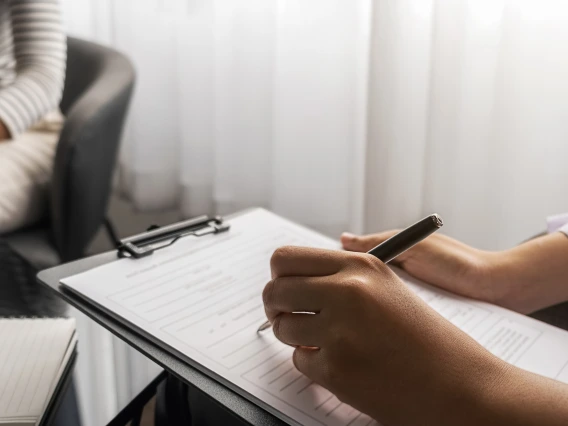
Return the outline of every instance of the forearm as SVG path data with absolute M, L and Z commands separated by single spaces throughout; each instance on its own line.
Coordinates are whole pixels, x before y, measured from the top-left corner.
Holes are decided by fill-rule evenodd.
M 46 114 L 56 108 L 62 95 L 66 61 L 66 38 L 61 21 L 61 14 L 57 0 L 29 0 L 10 2 L 10 13 L 16 63 L 16 78 L 0 90 L 0 119 L 12 138 L 26 130 Z
M 512 365 L 495 356 L 464 334 L 444 330 L 442 340 L 431 334 L 430 339 L 438 342 L 436 356 L 440 363 L 437 367 L 426 369 L 432 375 L 409 379 L 418 381 L 409 383 L 404 396 L 413 403 L 403 412 L 388 412 L 383 404 L 377 404 L 377 412 L 367 412 L 378 421 L 389 424 L 452 426 L 458 425 L 463 426 L 525 426 L 534 425 L 545 426 L 568 425 L 568 385 L 526 371 Z M 424 362 L 423 357 L 418 357 L 415 362 Z M 376 398 L 386 398 L 384 393 Z M 415 389 L 421 392 L 414 394 Z
M 454 367 L 457 374 L 449 375 L 450 379 L 441 382 L 444 391 L 438 413 L 426 422 L 417 422 L 417 424 L 435 424 L 439 426 L 476 426 L 480 425 L 491 426 L 527 426 L 531 425 L 552 426 L 568 424 L 568 385 L 529 372 L 514 366 L 496 357 L 481 347 L 477 350 L 464 342 L 462 348 L 454 351 L 454 359 L 460 359 Z M 451 359 L 441 374 L 447 373 L 452 367 Z
M 568 300 L 568 238 L 565 234 L 557 232 L 543 237 L 532 240 L 510 250 L 496 254 L 496 266 L 494 275 L 495 285 L 502 289 L 498 292 L 496 303 L 523 313 L 528 313 L 563 302 Z
M 513 366 L 509 366 L 490 391 L 480 396 L 478 400 L 472 400 L 470 409 L 474 410 L 478 407 L 478 416 L 472 415 L 478 423 L 471 422 L 466 424 L 483 424 L 489 426 L 498 425 L 521 426 L 536 425 L 549 426 L 564 425 L 568 424 L 568 385 L 522 370 Z

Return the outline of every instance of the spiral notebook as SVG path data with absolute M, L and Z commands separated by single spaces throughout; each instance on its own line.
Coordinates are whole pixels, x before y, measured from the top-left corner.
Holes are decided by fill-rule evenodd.
M 0 319 L 0 402 L 0 426 L 8 426 L 39 425 L 51 401 L 76 346 L 75 319 L 15 319 Z

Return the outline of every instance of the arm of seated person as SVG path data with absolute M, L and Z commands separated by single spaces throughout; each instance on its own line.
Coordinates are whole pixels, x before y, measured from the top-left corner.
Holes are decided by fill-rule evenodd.
M 7 127 L 5 125 L 2 121 L 1 119 L 0 121 L 0 143 L 10 139 L 10 134 Z
M 63 28 L 58 0 L 9 1 L 9 7 L 12 31 L 14 55 L 16 62 L 16 76 L 13 82 L 0 89 L 0 140 L 16 138 L 18 134 L 27 130 L 41 118 L 57 107 L 62 95 L 66 62 L 66 37 Z

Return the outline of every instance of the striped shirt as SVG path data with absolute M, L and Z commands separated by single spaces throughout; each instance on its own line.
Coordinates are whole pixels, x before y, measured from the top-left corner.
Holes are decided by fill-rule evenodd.
M 28 129 L 49 112 L 57 108 L 62 95 L 66 62 L 66 38 L 63 28 L 58 0 L 0 0 L 0 119 L 5 125 L 13 138 Z

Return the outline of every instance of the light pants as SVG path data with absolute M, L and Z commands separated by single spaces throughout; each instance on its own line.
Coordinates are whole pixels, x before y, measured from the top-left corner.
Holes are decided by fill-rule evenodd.
M 0 141 L 0 234 L 4 234 L 35 223 L 45 216 L 47 212 L 47 201 L 48 189 L 53 169 L 53 163 L 60 130 L 62 122 L 61 114 L 51 114 L 31 129 L 12 140 Z

